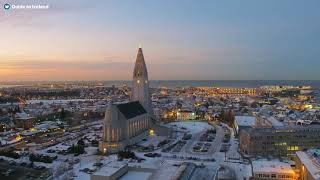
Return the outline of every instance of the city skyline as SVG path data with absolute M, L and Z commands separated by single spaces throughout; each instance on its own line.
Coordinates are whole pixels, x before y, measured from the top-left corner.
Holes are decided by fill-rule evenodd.
M 155 2 L 142 1 L 138 3 L 127 1 L 111 1 L 103 2 L 95 1 L 89 4 L 85 1 L 77 1 L 77 4 L 61 1 L 22 1 L 10 1 L 11 4 L 38 3 L 49 4 L 50 8 L 46 10 L 20 10 L 14 9 L 8 10 L 0 9 L 0 33 L 5 36 L 1 38 L 0 49 L 0 81 L 40 81 L 47 80 L 51 81 L 74 80 L 129 80 L 132 76 L 131 72 L 138 44 L 142 43 L 145 56 L 148 60 L 147 65 L 150 70 L 149 79 L 154 80 L 319 80 L 320 74 L 318 70 L 320 64 L 319 60 L 320 37 L 317 35 L 320 29 L 320 25 L 317 20 L 320 16 L 317 10 L 320 2 L 314 1 L 303 2 L 299 1 L 279 1 L 258 2 L 254 1 L 236 2 L 186 1 L 183 3 L 167 1 Z

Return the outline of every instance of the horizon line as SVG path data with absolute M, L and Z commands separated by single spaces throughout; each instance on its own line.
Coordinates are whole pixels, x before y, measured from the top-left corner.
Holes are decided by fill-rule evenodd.
M 320 81 L 320 78 L 319 80 L 313 79 L 302 79 L 298 80 L 288 79 L 252 79 L 234 80 L 230 79 L 226 80 L 217 79 L 207 80 L 199 80 L 181 79 L 175 79 L 171 80 L 161 79 L 156 79 L 152 80 L 148 80 L 151 82 L 152 81 Z M 121 82 L 121 81 L 125 82 L 129 82 L 133 80 L 12 80 L 9 81 L 0 81 L 0 83 L 14 83 L 33 82 L 108 82 L 117 81 Z

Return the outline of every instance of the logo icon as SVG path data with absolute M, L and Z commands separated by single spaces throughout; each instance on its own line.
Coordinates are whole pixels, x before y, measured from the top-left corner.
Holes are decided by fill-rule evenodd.
M 9 10 L 11 6 L 9 5 L 11 4 L 4 4 L 4 8 L 5 10 Z

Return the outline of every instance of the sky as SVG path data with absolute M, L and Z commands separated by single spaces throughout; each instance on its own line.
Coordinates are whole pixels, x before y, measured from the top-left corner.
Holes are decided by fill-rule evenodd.
M 149 73 L 149 79 L 154 80 L 320 80 L 320 0 L 303 0 L 244 0 L 240 1 L 196 0 L 89 0 L 0 0 L 0 81 L 75 80 L 131 80 L 138 46 L 142 44 L 143 50 Z M 6 10 L 2 8 L 5 3 L 13 5 L 49 4 L 49 9 L 12 9 Z

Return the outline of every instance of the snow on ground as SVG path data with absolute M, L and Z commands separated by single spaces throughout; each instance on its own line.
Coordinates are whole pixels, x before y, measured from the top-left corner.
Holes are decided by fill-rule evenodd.
M 27 100 L 26 103 L 29 104 L 37 104 L 41 102 L 42 103 L 46 105 L 51 104 L 65 104 L 71 102 L 81 102 L 88 101 L 92 101 L 95 99 L 72 99 L 68 100 L 64 99 L 59 99 L 61 100 L 55 99 L 57 100 Z
M 111 155 L 107 157 L 103 156 L 91 155 L 93 156 L 83 156 L 80 158 L 80 162 L 73 166 L 73 170 L 75 174 L 75 180 L 90 180 L 90 174 L 80 171 L 86 168 L 92 169 L 97 169 L 97 167 L 93 165 L 96 164 L 94 163 L 100 162 L 104 164 L 110 163 L 112 161 L 116 161 L 117 157 L 115 155 Z
M 88 156 L 89 155 L 94 155 L 98 153 L 98 147 L 86 147 L 85 150 Z
M 133 171 L 129 171 L 129 172 L 125 174 L 125 175 L 120 178 L 120 180 L 148 180 L 148 178 L 153 174 L 150 172 L 141 172 Z
M 138 145 L 147 147 L 148 146 L 152 144 L 153 145 L 156 147 L 160 142 L 168 138 L 164 136 L 153 136 L 151 137 L 149 136 L 146 141 L 142 141 L 139 143 L 138 144 Z
M 251 165 L 249 164 L 236 163 L 226 162 L 222 163 L 226 165 L 227 165 L 227 166 L 232 168 L 233 171 L 234 169 L 236 176 L 236 177 L 238 180 L 249 179 L 252 175 Z
M 178 169 L 178 167 L 173 165 L 174 164 L 176 164 L 176 162 L 170 162 L 166 160 L 159 160 L 158 163 L 158 168 L 155 172 L 151 177 L 151 179 L 158 180 L 171 179 Z
M 213 127 L 209 124 L 206 122 L 201 122 L 193 121 L 195 122 L 187 121 L 181 121 L 179 122 L 174 122 L 166 124 L 166 126 L 180 131 L 186 130 L 188 133 L 195 134 L 202 132 L 209 129 L 213 129 L 215 127 Z

